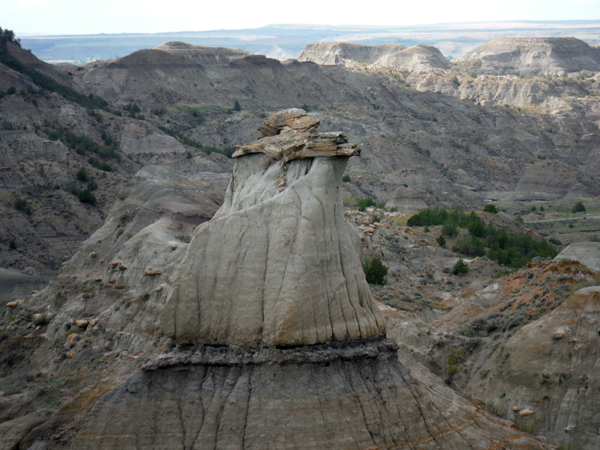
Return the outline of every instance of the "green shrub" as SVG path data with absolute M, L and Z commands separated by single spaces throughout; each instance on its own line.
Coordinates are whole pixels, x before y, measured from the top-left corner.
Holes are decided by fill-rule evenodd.
M 441 246 L 444 247 L 446 245 L 446 241 L 445 237 L 441 234 L 436 238 L 436 242 Z
M 388 267 L 383 264 L 379 258 L 373 258 L 370 262 L 367 260 L 363 261 L 363 270 L 366 276 L 366 280 L 369 284 L 386 285 L 387 281 L 386 276 L 388 271 Z
M 346 173 L 343 177 L 342 181 L 345 182 L 351 182 L 351 177 L 347 174 Z
M 141 110 L 139 106 L 135 103 L 131 103 L 126 105 L 123 107 L 123 110 L 130 112 L 129 113 L 134 115 L 141 112 Z
M 27 200 L 19 197 L 15 199 L 14 203 L 14 207 L 16 210 L 23 211 L 27 208 L 28 204 Z
M 92 157 L 88 159 L 88 163 L 93 167 L 100 170 L 107 172 L 113 172 L 114 170 L 110 165 L 102 161 L 100 161 L 96 158 Z
M 9 244 L 9 249 L 14 250 L 16 250 L 17 249 L 17 245 L 14 239 L 13 238 Z
M 573 208 L 572 211 L 574 213 L 582 212 L 586 212 L 586 209 L 582 202 L 577 202 Z
M 450 237 L 454 237 L 458 235 L 458 231 L 457 224 L 454 222 L 447 222 L 447 223 L 443 225 L 441 232 L 444 235 Z
M 461 259 L 460 257 L 454 266 L 452 272 L 456 275 L 466 273 L 468 273 L 469 269 L 467 264 L 466 264 L 462 258 Z
M 425 226 L 423 230 L 425 234 L 426 233 L 429 233 L 430 231 L 429 227 L 427 226 Z
M 85 203 L 87 203 L 95 206 L 97 202 L 97 200 L 90 190 L 89 189 L 86 189 L 79 191 L 77 195 L 78 195 L 80 202 Z
M 458 242 L 453 245 L 452 248 L 453 251 L 468 256 L 473 257 L 484 256 L 486 252 L 485 249 L 485 245 L 483 240 L 478 238 L 475 236 L 470 236 L 465 239 Z
M 483 212 L 494 214 L 496 214 L 499 212 L 494 204 L 488 204 L 484 207 Z
M 358 211 L 365 211 L 366 208 L 372 206 L 376 207 L 378 205 L 377 204 L 373 199 L 369 198 L 366 198 L 359 200 L 357 207 Z
M 453 83 L 458 86 L 459 85 L 460 85 L 459 81 L 457 77 L 458 76 L 453 76 L 448 79 Z
M 82 167 L 82 168 L 78 169 L 80 170 L 76 173 L 76 177 L 79 181 L 86 182 L 88 181 L 88 173 L 86 169 Z
M 239 112 L 240 110 L 241 112 L 241 106 L 237 100 L 236 100 L 233 107 L 233 111 Z

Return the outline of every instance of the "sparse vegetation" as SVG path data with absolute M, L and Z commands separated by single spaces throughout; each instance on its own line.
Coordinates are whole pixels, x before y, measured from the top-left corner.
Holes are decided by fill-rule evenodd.
M 451 384 L 456 378 L 462 369 L 464 362 L 469 355 L 463 350 L 455 347 L 451 347 L 450 352 L 447 357 L 446 372 L 446 381 Z
M 112 139 L 106 136 L 104 142 L 110 141 L 112 145 L 108 146 L 103 146 L 97 143 L 88 136 L 76 134 L 57 124 L 45 120 L 43 126 L 42 131 L 47 134 L 51 140 L 60 140 L 68 147 L 76 151 L 78 154 L 85 155 L 88 151 L 94 153 L 103 158 L 112 158 L 118 161 L 122 158 L 118 153 Z
M 488 255 L 487 257 L 505 266 L 516 268 L 521 267 L 533 258 L 537 256 L 552 258 L 557 254 L 557 250 L 544 239 L 538 241 L 530 235 L 525 233 L 510 233 L 503 229 L 498 230 L 491 225 L 485 227 L 478 215 L 473 212 L 469 214 L 459 211 L 450 212 L 444 209 L 433 210 L 429 209 L 422 211 L 408 219 L 407 226 L 443 225 L 441 234 L 447 237 L 457 237 L 459 227 L 468 229 L 470 236 L 455 243 L 452 248 L 453 251 L 472 257 Z
M 28 77 L 33 83 L 41 88 L 41 93 L 48 92 L 55 92 L 67 99 L 76 103 L 85 108 L 94 109 L 104 109 L 108 110 L 108 103 L 100 97 L 93 94 L 85 95 L 80 93 L 69 87 L 59 83 L 49 76 L 46 75 L 34 68 L 26 65 L 10 54 L 8 50 L 8 43 L 11 42 L 20 47 L 20 40 L 15 38 L 13 30 L 4 29 L 0 38 L 0 63 Z M 9 90 L 9 94 L 16 93 L 16 89 L 12 86 Z

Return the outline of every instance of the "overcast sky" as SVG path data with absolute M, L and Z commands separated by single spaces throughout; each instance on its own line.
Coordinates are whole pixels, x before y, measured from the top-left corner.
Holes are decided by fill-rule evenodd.
M 579 20 L 600 19 L 600 0 L 494 0 L 487 2 L 480 0 L 345 0 L 305 0 L 300 2 L 263 0 L 36 0 L 3 0 L 0 26 L 14 30 L 18 34 L 47 34 L 150 33 L 157 32 L 255 28 L 271 24 L 377 25 L 390 25 L 394 26 L 456 22 L 524 20 Z

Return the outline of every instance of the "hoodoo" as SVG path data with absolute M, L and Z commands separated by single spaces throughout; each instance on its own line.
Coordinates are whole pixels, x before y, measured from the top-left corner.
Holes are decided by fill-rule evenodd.
M 386 339 L 384 322 L 362 273 L 355 230 L 344 220 L 341 189 L 342 177 L 348 159 L 361 151 L 341 133 L 317 133 L 318 121 L 297 108 L 270 116 L 260 128 L 263 138 L 237 149 L 235 167 L 223 206 L 212 219 L 197 228 L 183 260 L 171 280 L 169 298 L 161 313 L 161 326 L 171 341 L 146 362 L 142 368 L 106 394 L 93 406 L 71 448 L 102 449 L 369 449 L 375 448 L 438 449 L 544 449 L 546 445 L 509 427 L 507 422 L 494 417 L 442 385 L 413 364 L 411 373 L 404 355 L 399 360 L 396 345 Z

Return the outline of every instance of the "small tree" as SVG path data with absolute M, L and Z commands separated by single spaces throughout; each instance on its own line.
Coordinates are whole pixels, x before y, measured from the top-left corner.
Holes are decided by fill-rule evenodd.
M 383 264 L 379 258 L 373 258 L 370 262 L 366 260 L 363 263 L 363 271 L 365 272 L 366 280 L 369 284 L 386 285 L 387 283 L 386 276 L 388 271 L 388 267 Z
M 498 212 L 498 211 L 495 205 L 491 204 L 487 204 L 482 211 L 488 213 L 497 214 Z
M 446 245 L 446 241 L 445 237 L 441 234 L 436 238 L 436 242 L 441 246 L 444 247 Z
M 237 100 L 236 100 L 233 107 L 233 111 L 239 112 L 240 110 L 241 112 L 241 106 Z
M 462 258 L 459 258 L 453 268 L 453 274 L 457 275 L 460 274 L 464 273 L 468 273 L 469 269 L 467 264 L 466 264 Z
M 9 249 L 14 250 L 18 249 L 17 248 L 17 247 L 16 243 L 14 239 L 12 239 L 9 245 Z
M 584 212 L 585 214 L 586 210 L 586 209 L 582 202 L 581 201 L 576 203 L 572 210 L 573 213 Z

